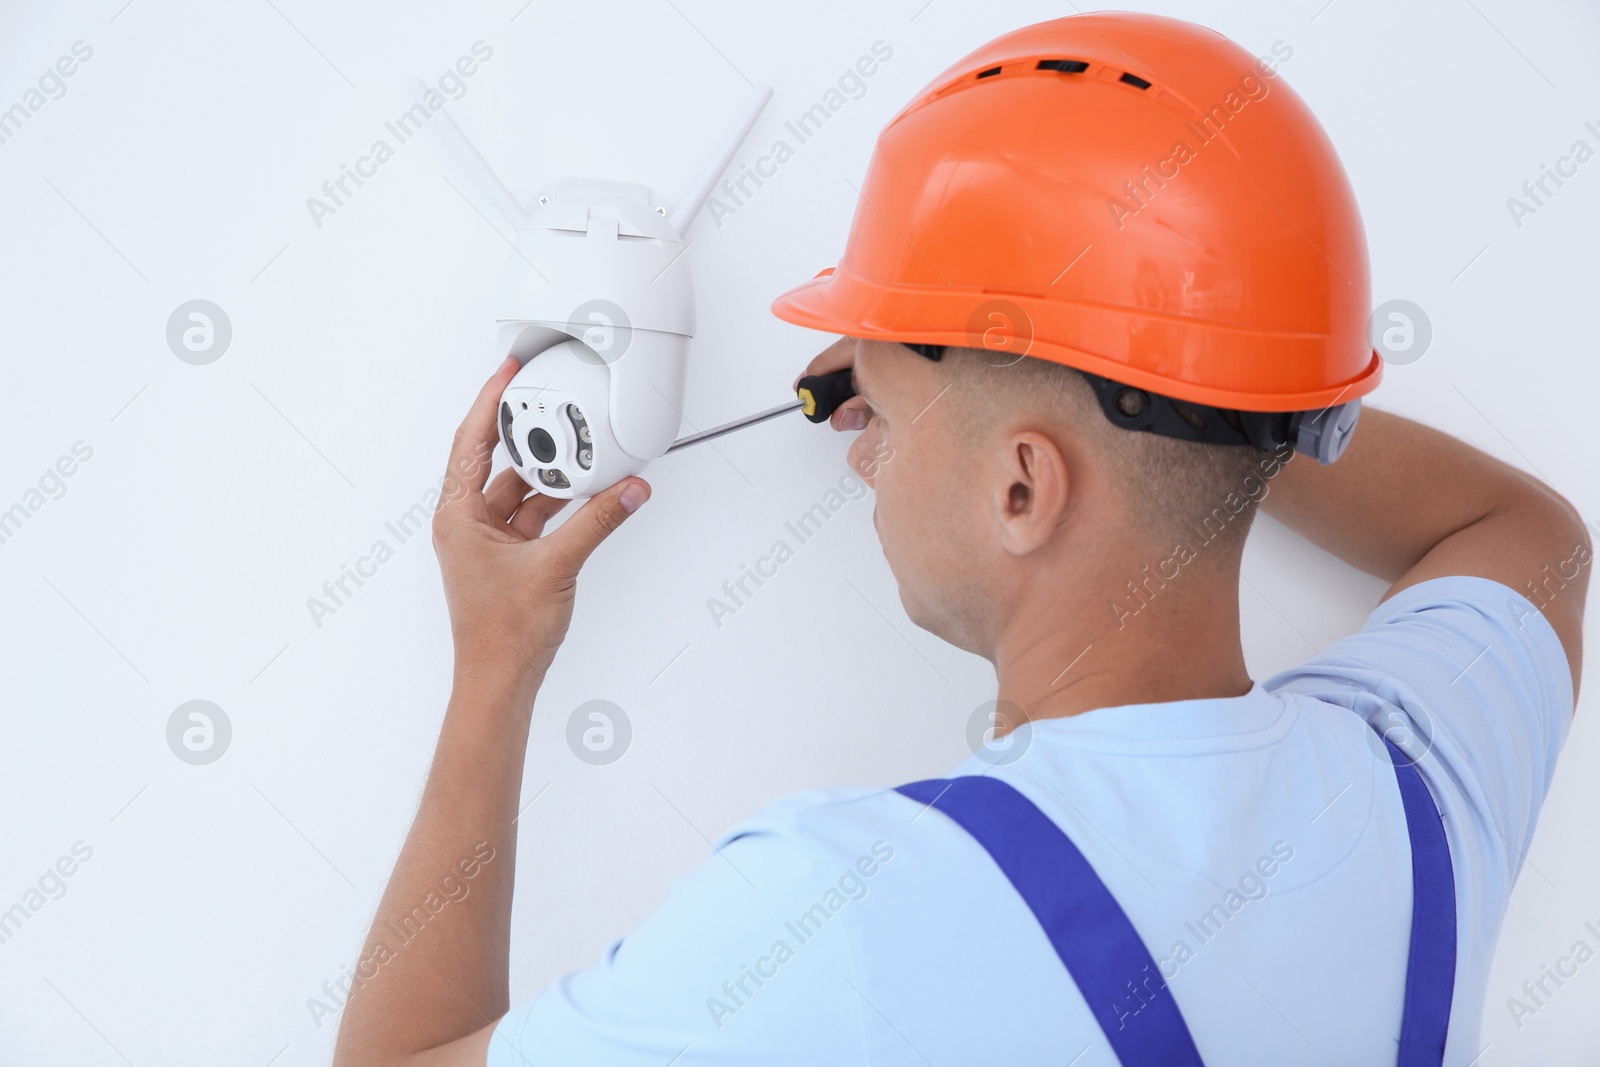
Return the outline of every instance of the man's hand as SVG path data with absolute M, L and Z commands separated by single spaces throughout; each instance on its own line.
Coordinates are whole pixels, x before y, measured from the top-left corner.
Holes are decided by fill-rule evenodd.
M 856 354 L 856 340 L 849 337 L 842 337 L 812 360 L 790 388 L 797 388 L 801 377 L 808 375 L 823 375 L 853 366 Z M 865 400 L 857 395 L 840 404 L 830 417 L 830 425 L 837 431 L 856 431 L 864 429 L 867 423 Z
M 533 493 L 514 470 L 503 471 L 485 491 L 497 432 L 497 404 L 519 364 L 510 356 L 484 386 L 455 435 L 445 485 L 433 522 L 433 539 L 445 585 L 454 642 L 457 680 L 486 680 L 530 693 L 540 683 L 569 627 L 578 571 L 594 549 L 649 497 L 649 485 L 640 478 L 628 478 L 590 499 L 565 523 L 545 537 L 544 527 L 569 501 Z
M 570 624 L 577 572 L 595 547 L 650 495 L 644 481 L 630 478 L 593 498 L 556 531 L 544 537 L 544 524 L 568 502 L 530 493 L 515 471 L 505 471 L 485 493 L 496 432 L 497 403 L 518 365 L 510 358 L 483 387 L 456 436 L 432 533 L 444 576 L 455 646 L 455 682 L 422 801 L 362 950 L 350 999 L 344 1008 L 334 1062 L 338 1067 L 482 1067 L 495 1023 L 509 1009 L 509 934 L 521 782 L 534 695 Z M 416 924 L 422 903 L 436 897 L 442 877 L 453 878 L 463 891 L 429 919 L 423 935 L 399 942 L 394 931 Z M 455 877 L 467 857 L 478 859 L 476 876 Z

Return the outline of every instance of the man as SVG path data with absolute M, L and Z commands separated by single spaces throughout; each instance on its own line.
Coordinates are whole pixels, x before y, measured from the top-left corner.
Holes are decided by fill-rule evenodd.
M 831 415 L 836 429 L 859 431 L 850 459 L 876 489 L 875 522 L 908 615 L 919 625 L 996 666 L 996 741 L 943 779 L 884 790 L 836 790 L 783 799 L 724 835 L 714 856 L 600 961 L 508 1012 L 507 961 L 516 815 L 531 706 L 568 625 L 577 572 L 592 550 L 649 496 L 636 477 L 597 495 L 550 535 L 542 530 L 563 503 L 526 492 L 512 471 L 485 486 L 496 399 L 517 367 L 510 359 L 485 386 L 458 433 L 435 531 L 456 643 L 455 684 L 423 802 L 381 905 L 340 1031 L 339 1065 L 796 1063 L 1470 1063 L 1496 930 L 1531 835 L 1574 704 L 1591 545 L 1576 511 L 1546 486 L 1440 432 L 1370 409 L 1351 438 L 1354 400 L 1375 387 L 1380 367 L 1365 340 L 1366 255 L 1352 196 L 1320 127 L 1268 67 L 1206 29 L 1150 16 L 1090 15 L 1050 21 L 995 40 L 943 73 L 882 134 L 841 266 L 778 300 L 785 319 L 845 334 L 808 371 L 852 370 L 856 395 Z M 1393 583 L 1363 629 L 1302 666 L 1261 682 L 1248 676 L 1239 640 L 1239 555 L 1258 502 L 1325 549 Z M 471 865 L 474 891 L 430 919 L 427 934 L 390 953 L 382 936 L 458 864 Z

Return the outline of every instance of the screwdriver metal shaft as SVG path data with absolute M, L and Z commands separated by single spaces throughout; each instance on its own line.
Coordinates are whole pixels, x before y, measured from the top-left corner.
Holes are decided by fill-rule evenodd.
M 670 453 L 685 447 L 715 438 L 803 407 L 804 401 L 796 400 L 769 409 L 754 415 L 686 436 L 675 441 L 665 452 Z
M 840 405 L 855 395 L 852 368 L 846 367 L 829 373 L 805 376 L 796 381 L 797 400 L 771 408 L 751 416 L 681 438 L 673 443 L 666 451 L 670 453 L 686 446 L 709 440 L 798 409 L 813 423 L 825 422 Z

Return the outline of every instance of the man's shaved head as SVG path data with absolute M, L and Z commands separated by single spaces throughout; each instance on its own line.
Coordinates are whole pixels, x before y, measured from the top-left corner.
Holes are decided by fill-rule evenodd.
M 1038 358 L 1005 356 L 979 349 L 947 348 L 939 366 L 957 397 L 951 408 L 953 426 L 965 446 L 976 447 L 995 429 L 1031 419 L 1053 422 L 1078 439 L 1103 462 L 1130 514 L 1141 521 L 1147 531 L 1167 539 L 1194 535 L 1197 528 L 1208 528 L 1226 543 L 1241 544 L 1265 489 L 1264 471 L 1276 466 L 1271 456 L 1244 445 L 1223 445 L 1192 442 L 1116 426 L 1105 415 L 1090 382 L 1074 368 Z
M 980 655 L 993 656 L 1005 629 L 1030 612 L 1074 610 L 1116 629 L 1153 589 L 1167 603 L 1179 595 L 1236 598 L 1241 549 L 1257 504 L 1285 457 L 1239 446 L 1187 442 L 1114 425 L 1105 415 L 1091 385 L 1077 370 L 1035 358 L 1011 359 L 980 350 L 949 348 L 937 363 L 896 342 L 856 340 L 853 365 L 866 425 L 851 447 L 851 463 L 876 490 L 874 522 L 909 616 L 927 630 Z

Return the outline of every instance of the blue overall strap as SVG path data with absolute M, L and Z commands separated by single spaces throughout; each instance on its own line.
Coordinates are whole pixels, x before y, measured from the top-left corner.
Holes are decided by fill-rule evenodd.
M 1411 845 L 1413 899 L 1412 924 L 1398 1060 L 1399 1067 L 1437 1067 L 1443 1060 L 1452 1004 L 1457 952 L 1456 902 L 1452 863 L 1439 809 L 1416 767 L 1390 740 L 1384 739 L 1397 775 Z
M 1007 783 L 991 777 L 966 776 L 945 780 L 927 780 L 900 786 L 898 792 L 944 813 L 969 833 L 988 852 L 1034 914 L 1122 1064 L 1197 1067 L 1203 1064 L 1186 1024 L 1154 960 L 1119 904 L 1072 841 L 1039 809 Z
M 897 792 L 946 814 L 985 848 L 1033 912 L 1122 1064 L 1202 1064 L 1188 1028 L 1154 961 L 1120 906 L 1071 840 L 1033 804 L 1005 782 L 989 777 L 968 776 L 921 781 L 899 787 Z M 1385 737 L 1400 790 L 1412 853 L 1413 910 L 1398 1060 L 1399 1067 L 1437 1067 L 1443 1060 L 1453 996 L 1456 959 L 1456 906 L 1453 868 L 1440 812 L 1417 768 Z M 1124 1026 L 1131 1014 L 1139 1015 L 1135 1026 Z

